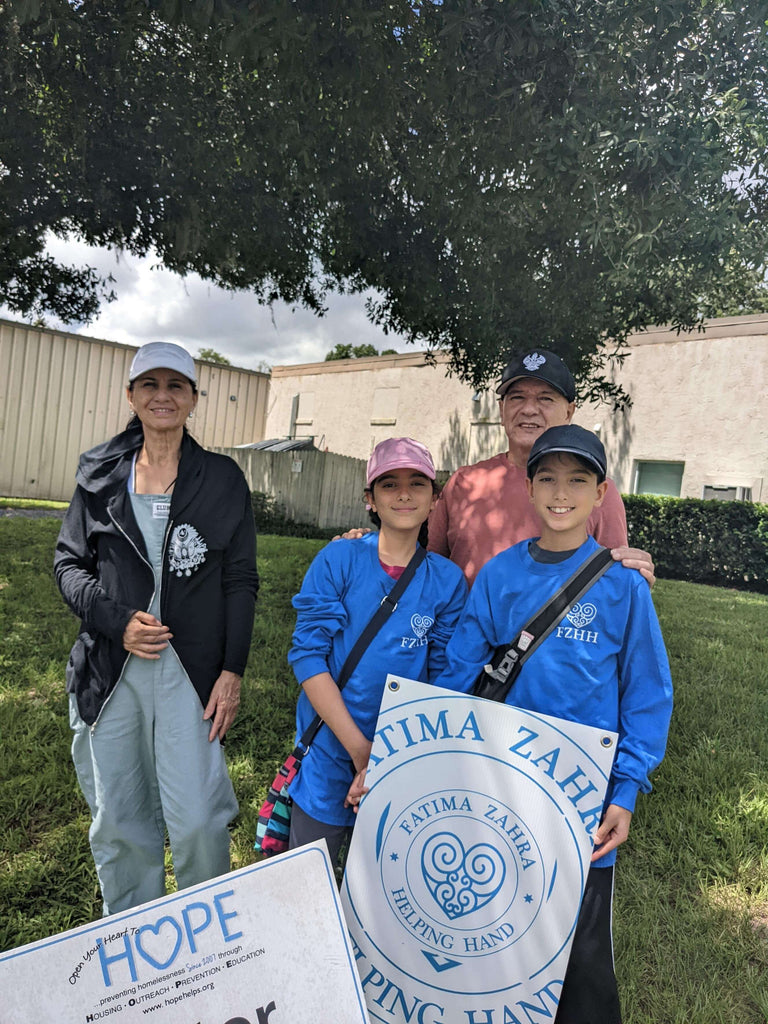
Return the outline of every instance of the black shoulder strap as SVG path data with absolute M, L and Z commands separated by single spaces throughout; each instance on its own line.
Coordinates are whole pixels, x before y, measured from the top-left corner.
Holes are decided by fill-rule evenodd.
M 428 552 L 418 543 L 416 550 L 394 586 L 383 598 L 379 606 L 361 633 L 345 659 L 336 681 L 339 689 L 343 689 L 369 645 L 384 623 L 395 610 L 399 601 Z M 323 722 L 318 714 L 307 728 L 299 741 L 298 747 L 306 751 Z
M 562 586 L 528 621 L 512 643 L 498 647 L 491 662 L 485 666 L 473 689 L 475 695 L 498 701 L 505 700 L 525 660 L 532 654 L 572 607 L 610 566 L 613 561 L 610 549 L 602 547 L 588 558 Z
M 348 655 L 340 671 L 337 684 L 341 690 L 346 684 L 365 651 L 386 620 L 395 610 L 399 601 L 412 579 L 416 571 L 426 556 L 426 550 L 421 545 L 417 545 L 416 551 L 389 593 L 385 595 L 376 611 L 358 638 Z

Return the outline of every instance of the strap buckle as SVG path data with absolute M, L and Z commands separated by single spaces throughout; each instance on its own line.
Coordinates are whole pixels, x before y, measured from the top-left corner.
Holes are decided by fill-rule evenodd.
M 503 684 L 506 683 L 519 657 L 518 651 L 512 648 L 508 648 L 498 666 L 494 668 L 492 663 L 484 665 L 484 671 L 492 678 Z

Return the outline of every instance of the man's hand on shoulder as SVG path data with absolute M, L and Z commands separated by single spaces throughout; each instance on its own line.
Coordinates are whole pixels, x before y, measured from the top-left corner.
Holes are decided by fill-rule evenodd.
M 654 572 L 655 566 L 649 553 L 642 550 L 624 546 L 612 549 L 611 553 L 614 560 L 619 561 L 624 567 L 638 570 L 652 588 L 656 580 Z
M 369 528 L 353 528 L 340 535 L 337 535 L 332 538 L 333 542 L 340 539 L 358 539 L 373 531 Z

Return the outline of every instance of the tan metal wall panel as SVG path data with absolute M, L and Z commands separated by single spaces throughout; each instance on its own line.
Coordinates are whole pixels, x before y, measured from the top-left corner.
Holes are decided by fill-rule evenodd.
M 67 500 L 74 491 L 78 454 L 120 432 L 129 418 L 125 389 L 135 348 L 103 340 L 0 320 L 0 495 Z M 269 377 L 262 373 L 198 362 L 201 389 L 209 392 L 200 401 L 190 428 L 200 443 L 207 447 L 247 443 L 264 439 Z M 229 394 L 236 395 L 236 401 L 230 403 Z
M 114 434 L 127 419 L 124 389 L 133 349 L 107 342 L 85 341 L 77 336 L 0 321 L 0 364 L 3 372 L 4 392 L 0 397 L 3 412 L 0 430 L 0 492 L 16 496 L 67 499 L 74 489 L 74 474 L 79 453 Z
M 18 476 L 16 467 L 18 455 L 17 435 L 21 427 L 17 404 L 14 400 L 19 391 L 21 376 L 19 366 L 23 353 L 21 346 L 13 344 L 13 329 L 3 325 L 0 329 L 0 487 L 11 494 L 11 483 Z
M 201 363 L 198 365 L 200 396 L 191 426 L 192 431 L 200 443 L 207 447 L 216 446 L 233 446 L 264 439 L 269 381 L 268 375 L 242 371 L 238 369 Z

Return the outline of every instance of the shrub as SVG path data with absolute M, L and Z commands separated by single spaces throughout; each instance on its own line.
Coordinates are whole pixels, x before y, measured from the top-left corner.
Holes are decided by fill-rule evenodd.
M 313 524 L 299 523 L 289 516 L 285 507 L 273 497 L 262 492 L 251 492 L 251 500 L 256 528 L 258 533 L 329 540 L 347 528 L 321 529 Z
M 630 545 L 649 551 L 654 559 L 659 577 L 768 593 L 768 505 L 745 502 L 671 498 L 649 495 L 624 495 Z

